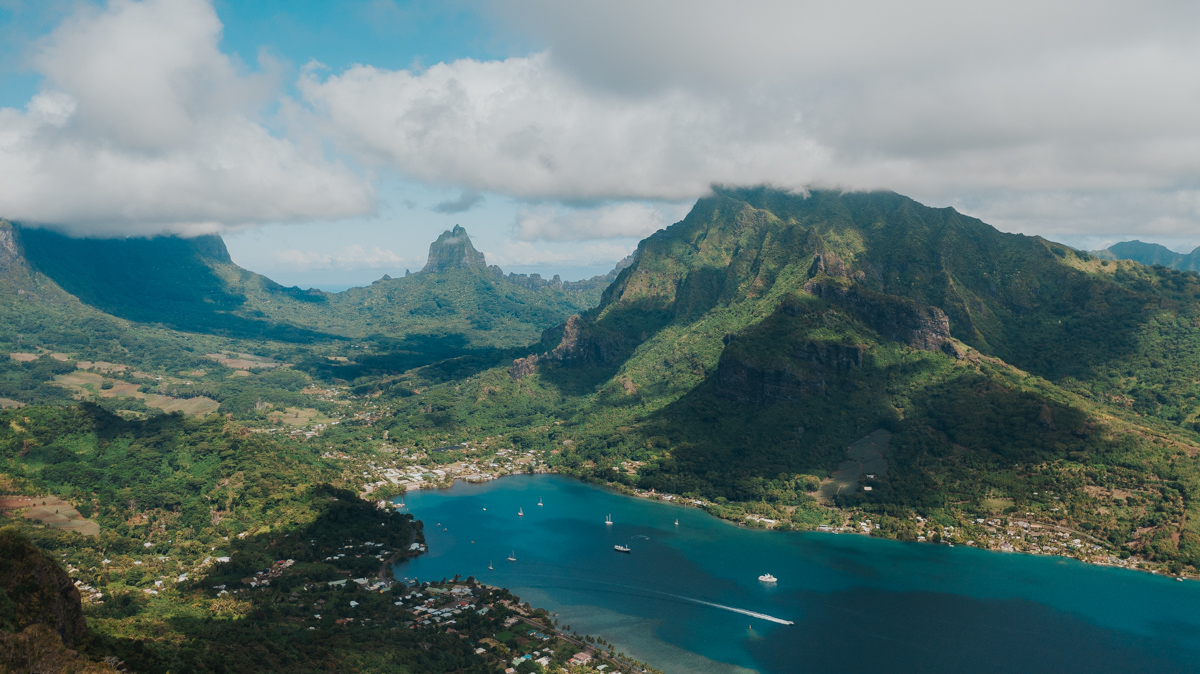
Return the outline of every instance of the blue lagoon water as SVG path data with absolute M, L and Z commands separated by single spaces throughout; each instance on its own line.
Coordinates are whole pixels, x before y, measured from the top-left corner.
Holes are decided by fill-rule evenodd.
M 740 528 L 691 508 L 628 497 L 562 476 L 511 476 L 481 485 L 458 484 L 452 489 L 407 494 L 404 508 L 424 521 L 429 553 L 395 567 L 396 577 L 438 580 L 458 574 L 508 588 L 533 605 L 550 609 L 575 631 L 603 636 L 629 654 L 672 672 L 801 671 L 974 672 L 1200 672 L 1200 582 L 1184 582 L 1144 573 L 1087 565 L 1073 560 L 898 542 L 848 535 L 771 532 Z M 795 622 L 783 626 L 730 608 Z M 764 572 L 779 578 L 772 586 L 756 580 Z M 630 555 L 613 551 L 615 543 L 632 547 Z

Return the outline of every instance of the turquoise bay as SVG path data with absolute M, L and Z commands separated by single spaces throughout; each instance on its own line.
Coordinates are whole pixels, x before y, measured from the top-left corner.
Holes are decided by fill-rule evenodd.
M 552 610 L 575 631 L 605 636 L 631 655 L 672 672 L 716 671 L 909 671 L 1200 672 L 1200 583 L 1089 565 L 1065 559 L 896 542 L 849 535 L 769 532 L 739 528 L 694 509 L 629 497 L 562 476 L 511 476 L 481 485 L 458 484 L 449 490 L 414 492 L 399 500 L 424 523 L 429 553 L 395 567 L 396 577 L 432 580 L 462 575 L 509 588 L 525 601 Z M 764 614 L 796 623 L 784 626 L 748 614 Z M 764 572 L 779 578 L 771 586 L 756 580 Z M 616 543 L 633 548 L 629 555 L 613 551 Z

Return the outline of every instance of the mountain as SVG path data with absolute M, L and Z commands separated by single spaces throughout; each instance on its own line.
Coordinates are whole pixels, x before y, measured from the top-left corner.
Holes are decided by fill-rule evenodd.
M 430 246 L 427 262 L 421 273 L 438 273 L 453 269 L 483 269 L 487 267 L 483 253 L 475 249 L 464 228 L 456 224 L 452 229 L 442 233 Z
M 304 341 L 327 337 L 245 311 L 245 296 L 219 273 L 224 268 L 235 267 L 222 240 L 217 236 L 202 236 L 189 239 L 171 236 L 117 239 L 76 239 L 50 230 L 15 227 L 15 238 L 29 266 L 84 303 L 105 313 L 132 321 L 159 324 L 184 330 L 242 337 Z M 286 289 L 264 278 L 262 282 L 282 297 L 302 296 L 298 289 Z
M 1200 562 L 1200 510 L 1187 495 L 1200 488 L 1199 387 L 1200 278 L 1178 271 L 1099 259 L 1038 237 L 1004 233 L 951 209 L 933 209 L 891 192 L 794 194 L 765 188 L 721 188 L 698 202 L 684 220 L 641 241 L 634 261 L 604 293 L 600 305 L 545 333 L 538 347 L 503 370 L 495 369 L 431 388 L 399 408 L 392 434 L 417 438 L 431 429 L 486 428 L 490 436 L 504 429 L 525 446 L 555 447 L 562 469 L 676 493 L 741 502 L 800 522 L 825 517 L 812 501 L 891 514 L 896 536 L 913 508 L 987 513 L 997 503 L 1050 510 L 1052 485 L 1069 485 L 1080 506 L 1070 516 L 1108 542 Z M 1122 489 L 1167 506 L 1163 517 L 1084 489 Z M 890 438 L 874 458 L 846 450 L 876 432 Z M 425 388 L 418 370 L 408 388 Z
M 575 283 L 505 274 L 496 267 L 488 267 L 461 226 L 445 232 L 431 245 L 429 262 L 421 273 L 400 278 L 385 277 L 370 286 L 335 294 L 284 286 L 235 264 L 219 236 L 106 239 L 75 239 L 50 230 L 5 225 L 0 242 L 0 255 L 22 261 L 21 266 L 103 313 L 136 322 L 157 324 L 174 329 L 246 339 L 263 339 L 299 343 L 378 336 L 384 339 L 452 335 L 462 346 L 474 348 L 514 347 L 536 341 L 541 331 L 596 303 L 604 284 L 599 280 Z
M 1135 240 L 1116 244 L 1106 249 L 1092 252 L 1094 256 L 1104 259 L 1115 260 L 1131 260 L 1146 265 L 1160 265 L 1185 271 L 1200 271 L 1200 246 L 1188 254 L 1178 253 L 1158 244 L 1148 243 Z
M 450 339 L 472 349 L 521 347 L 537 340 L 543 330 L 564 320 L 567 316 L 597 304 L 604 284 L 596 280 L 572 283 L 514 274 L 505 275 L 499 267 L 487 265 L 482 253 L 476 250 L 464 228 L 458 226 L 441 234 L 430 247 L 429 261 L 421 272 L 398 278 L 386 276 L 370 285 L 334 294 L 314 292 L 304 302 L 279 292 L 277 285 L 261 276 L 229 264 L 218 268 L 229 286 L 237 289 L 246 299 L 246 307 L 260 315 L 322 333 L 343 335 L 354 339 L 409 340 Z

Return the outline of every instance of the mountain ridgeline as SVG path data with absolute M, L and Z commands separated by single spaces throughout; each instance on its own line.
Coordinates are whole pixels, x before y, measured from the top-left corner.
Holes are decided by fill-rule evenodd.
M 52 231 L 5 224 L 0 233 L 0 255 L 13 259 L 6 267 L 56 287 L 97 311 L 134 322 L 158 325 L 169 329 L 241 339 L 306 344 L 365 339 L 374 346 L 370 363 L 338 371 L 350 379 L 364 372 L 399 372 L 415 365 L 482 350 L 520 347 L 538 339 L 541 331 L 598 302 L 601 291 L 617 274 L 574 283 L 532 275 L 505 274 L 497 267 L 488 265 L 461 226 L 445 232 L 430 247 L 429 261 L 422 272 L 395 279 L 387 275 L 369 286 L 336 293 L 285 287 L 235 264 L 219 236 L 106 239 L 75 239 Z
M 519 449 L 540 449 L 559 471 L 714 500 L 733 519 L 752 511 L 809 528 L 832 517 L 829 505 L 878 513 L 890 536 L 905 537 L 913 511 L 976 519 L 993 512 L 1030 512 L 1086 530 L 1097 542 L 1163 562 L 1200 566 L 1200 279 L 1186 271 L 1093 255 L 1036 237 L 1004 233 L 952 209 L 932 209 L 892 192 L 851 193 L 719 187 L 698 202 L 683 220 L 650 236 L 610 275 L 577 283 L 508 274 L 488 264 L 460 226 L 444 233 L 430 246 L 429 263 L 419 272 L 335 294 L 284 288 L 231 262 L 219 238 L 76 242 L 45 232 L 0 226 L 0 283 L 24 295 L 6 294 L 0 340 L 23 352 L 32 332 L 46 345 L 64 342 L 81 358 L 118 351 L 206 353 L 197 336 L 238 336 L 246 341 L 215 348 L 263 351 L 307 374 L 281 372 L 274 385 L 301 388 L 305 376 L 381 396 L 382 414 L 373 424 L 398 446 L 429 448 L 499 438 Z M 10 366 L 7 389 L 15 402 L 50 401 L 61 364 L 44 348 L 40 359 Z M 225 412 L 258 415 L 260 389 L 236 392 L 224 378 L 210 390 Z M 129 347 L 151 321 L 160 332 Z M 139 323 L 124 329 L 102 311 Z M 295 390 L 269 399 L 289 406 Z
M 1200 246 L 1186 254 L 1175 252 L 1159 244 L 1149 243 L 1135 240 L 1116 244 L 1104 250 L 1094 251 L 1090 254 L 1103 259 L 1114 260 L 1131 260 L 1147 266 L 1159 265 L 1185 271 L 1200 272 Z
M 540 345 L 508 366 L 455 382 L 456 395 L 434 387 L 397 417 L 393 434 L 420 432 L 434 415 L 440 427 L 505 427 L 519 437 L 554 416 L 566 422 L 552 433 L 564 464 L 586 474 L 617 476 L 643 487 L 773 507 L 802 507 L 808 487 L 818 500 L 890 512 L 897 508 L 956 508 L 985 513 L 990 502 L 1029 506 L 1059 485 L 1136 491 L 1165 505 L 1166 517 L 1107 506 L 1079 517 L 1108 541 L 1200 561 L 1198 440 L 1200 279 L 1189 273 L 1101 259 L 1040 238 L 1004 233 L 951 209 L 934 209 L 890 192 L 794 194 L 765 188 L 719 189 L 697 203 L 684 220 L 646 239 L 597 306 L 546 332 Z M 876 430 L 892 434 L 884 470 L 865 470 L 844 448 Z

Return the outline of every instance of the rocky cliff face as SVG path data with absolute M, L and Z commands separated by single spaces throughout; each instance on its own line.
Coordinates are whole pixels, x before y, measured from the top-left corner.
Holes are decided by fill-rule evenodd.
M 569 364 L 607 364 L 611 359 L 611 355 L 603 340 L 596 339 L 591 333 L 588 322 L 577 314 L 571 316 L 561 328 L 561 336 L 557 345 L 549 351 L 514 360 L 510 373 L 512 377 L 518 380 L 535 372 L 539 364 L 547 362 L 555 362 Z M 548 341 L 558 328 L 543 332 L 543 341 Z
M 470 268 L 487 269 L 484 254 L 475 249 L 465 229 L 456 224 L 452 229 L 444 232 L 431 244 L 426 265 L 422 269 L 421 273 L 435 273 L 457 268 Z
M 902 343 L 917 349 L 928 351 L 946 350 L 956 356 L 956 348 L 951 341 L 949 321 L 945 313 L 939 308 L 926 305 L 901 297 L 876 293 L 856 285 L 849 285 L 815 278 L 804 285 L 805 290 L 834 304 L 853 314 L 866 325 L 886 339 Z
M 24 536 L 12 528 L 0 529 L 0 606 L 7 604 L 13 608 L 9 616 L 0 615 L 0 628 L 10 631 L 20 631 L 32 625 L 45 625 L 56 633 L 67 646 L 75 646 L 87 636 L 87 629 L 81 606 L 80 594 L 69 577 L 57 563 L 45 555 Z
M 0 270 L 4 270 L 15 260 L 20 256 L 17 248 L 12 225 L 6 221 L 0 221 Z

